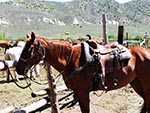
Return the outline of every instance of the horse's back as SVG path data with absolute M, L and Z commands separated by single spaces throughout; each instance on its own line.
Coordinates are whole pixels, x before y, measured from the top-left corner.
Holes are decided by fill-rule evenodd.
M 146 48 L 139 46 L 132 46 L 134 47 L 130 47 L 129 49 L 132 54 L 137 56 L 141 59 L 139 60 L 144 60 L 145 59 L 150 60 L 150 50 Z
M 11 47 L 11 43 L 7 41 L 0 40 L 0 47 L 4 48 L 8 48 Z

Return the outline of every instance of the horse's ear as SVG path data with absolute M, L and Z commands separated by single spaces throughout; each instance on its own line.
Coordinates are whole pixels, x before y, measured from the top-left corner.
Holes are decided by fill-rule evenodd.
M 90 39 L 88 40 L 92 39 L 91 35 L 85 35 Z
M 26 35 L 27 38 L 30 38 L 30 36 L 28 32 Z
M 35 39 L 35 35 L 33 31 L 31 34 L 31 43 L 33 43 Z
M 86 41 L 89 45 L 89 46 L 95 49 L 97 48 L 97 44 L 96 41 L 92 40 L 88 40 Z

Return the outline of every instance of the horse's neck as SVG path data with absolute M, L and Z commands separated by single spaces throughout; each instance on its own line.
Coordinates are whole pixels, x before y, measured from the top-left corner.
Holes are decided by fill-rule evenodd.
M 67 46 L 66 44 L 66 46 L 63 44 L 51 44 L 51 47 L 48 48 L 47 46 L 46 55 L 46 61 L 50 63 L 54 68 L 60 72 L 64 70 L 68 64 L 68 62 L 70 62 L 69 60 L 71 56 L 73 48 L 72 46 Z

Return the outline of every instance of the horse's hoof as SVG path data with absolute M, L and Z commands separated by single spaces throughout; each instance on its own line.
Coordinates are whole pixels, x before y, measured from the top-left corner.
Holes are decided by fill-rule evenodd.
M 33 80 L 37 80 L 36 79 L 35 77 L 33 77 L 29 79 Z
M 40 75 L 41 74 L 37 74 L 36 77 L 39 77 Z

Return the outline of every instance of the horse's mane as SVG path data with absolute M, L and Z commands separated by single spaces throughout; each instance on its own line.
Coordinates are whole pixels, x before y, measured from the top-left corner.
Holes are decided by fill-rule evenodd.
M 72 46 L 73 47 L 71 43 L 70 45 L 70 42 L 62 40 L 54 39 L 50 39 L 50 38 L 38 35 L 37 34 L 35 40 L 41 44 L 41 46 L 43 46 L 49 48 L 53 48 L 52 51 L 52 53 L 56 53 L 54 54 L 58 56 L 61 57 L 59 56 L 63 57 L 68 56 L 66 55 L 70 54 L 70 51 L 67 50 L 72 50 Z
M 53 43 L 65 45 L 67 44 L 67 46 L 71 46 L 70 42 L 64 40 L 56 39 L 51 39 L 47 37 L 38 35 L 36 35 L 36 40 L 40 40 L 42 42 L 48 43 L 46 42 L 51 43 Z

